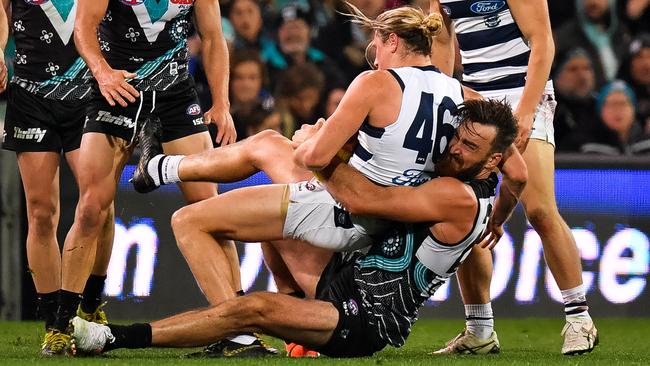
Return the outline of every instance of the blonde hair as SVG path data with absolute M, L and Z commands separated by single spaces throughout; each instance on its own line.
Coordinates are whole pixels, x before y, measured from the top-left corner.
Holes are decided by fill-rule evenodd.
M 375 31 L 381 37 L 383 41 L 386 41 L 391 33 L 395 33 L 399 37 L 405 40 L 407 50 L 413 52 L 425 55 L 431 54 L 432 38 L 440 33 L 443 27 L 443 17 L 438 13 L 425 14 L 421 9 L 407 6 L 384 11 L 377 18 L 373 20 L 364 15 L 358 8 L 346 1 L 351 13 L 343 15 L 349 16 L 352 22 L 358 24 Z

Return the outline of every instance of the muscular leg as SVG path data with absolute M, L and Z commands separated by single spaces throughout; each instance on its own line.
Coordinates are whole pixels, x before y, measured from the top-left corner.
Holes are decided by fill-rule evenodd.
M 556 204 L 554 188 L 554 149 L 552 145 L 543 141 L 531 139 L 523 156 L 528 167 L 529 175 L 528 183 L 521 197 L 528 219 L 533 227 L 539 235 L 542 241 L 546 261 L 560 289 L 564 290 L 582 285 L 582 271 L 579 253 L 574 239 L 567 225 L 559 214 Z
M 490 337 L 494 329 L 494 323 L 491 305 L 490 286 L 493 268 L 492 256 L 489 250 L 475 246 L 465 261 L 459 268 L 457 273 L 457 277 L 465 309 L 467 331 L 481 339 L 486 339 Z
M 330 338 L 338 322 L 338 311 L 331 303 L 317 300 L 304 300 L 281 294 L 263 293 L 256 293 L 230 300 L 216 306 L 203 310 L 189 312 L 151 323 L 152 333 L 152 346 L 163 347 L 188 347 L 205 345 L 225 338 L 230 335 L 245 332 L 261 332 L 286 340 L 314 346 L 325 345 Z M 301 319 L 300 323 L 294 320 Z
M 265 263 L 268 269 L 272 273 L 277 289 L 277 293 L 289 294 L 296 293 L 303 290 L 296 282 L 280 255 L 270 242 L 262 242 L 261 246 Z
M 67 319 L 77 304 L 73 298 L 82 292 L 93 268 L 97 249 L 97 242 L 110 211 L 120 175 L 130 153 L 126 146 L 126 141 L 98 133 L 85 133 L 82 139 L 81 152 L 78 161 L 78 171 L 83 173 L 78 176 L 80 196 L 75 215 L 75 221 L 68 234 L 64 247 L 62 262 L 63 266 L 62 275 L 62 302 L 66 305 L 59 307 L 59 318 L 56 329 L 65 330 Z
M 58 293 L 61 286 L 61 256 L 56 234 L 59 217 L 59 154 L 54 152 L 23 152 L 16 155 L 25 193 L 28 223 L 27 244 L 26 242 L 28 264 L 38 296 L 38 307 L 40 315 L 45 321 L 46 329 L 51 328 L 54 324 L 58 301 Z

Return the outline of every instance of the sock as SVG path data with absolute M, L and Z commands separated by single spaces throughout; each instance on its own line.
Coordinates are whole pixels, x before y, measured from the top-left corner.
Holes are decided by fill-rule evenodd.
M 38 296 L 37 311 L 39 318 L 45 320 L 45 327 L 46 331 L 54 327 L 55 323 L 58 306 L 59 290 L 53 292 L 47 293 L 38 293 L 37 296 Z
M 59 294 L 58 307 L 54 327 L 57 330 L 66 334 L 70 319 L 75 316 L 77 308 L 81 300 L 81 294 L 68 291 L 64 290 L 60 290 Z
M 473 304 L 465 305 L 466 323 L 466 327 L 469 332 L 481 339 L 486 339 L 490 337 L 494 329 L 494 323 L 493 314 L 491 306 L 491 302 L 484 304 Z
M 169 156 L 163 155 L 157 155 L 148 162 L 147 171 L 152 178 L 157 186 L 180 182 L 178 174 L 178 170 L 181 160 L 185 157 L 182 155 L 173 155 Z
M 564 290 L 560 290 L 562 295 L 565 309 L 565 315 L 567 320 L 571 319 L 580 318 L 586 318 L 590 319 L 590 316 L 588 312 L 589 307 L 588 307 L 586 299 L 586 295 L 582 284 L 578 286 L 570 289 Z
M 85 287 L 83 293 L 83 297 L 81 303 L 81 308 L 83 312 L 90 313 L 94 313 L 97 309 L 101 303 L 103 289 L 106 278 L 106 276 L 100 276 L 91 274 L 88 279 Z
M 256 341 L 257 339 L 255 336 L 249 333 L 243 333 L 245 334 L 236 335 L 238 336 L 227 337 L 227 339 L 233 342 L 244 345 L 249 345 Z
M 106 343 L 103 350 L 105 352 L 119 348 L 129 348 L 131 349 L 152 347 L 152 329 L 150 323 L 137 323 L 126 326 L 109 324 L 108 327 L 109 327 L 114 338 L 112 341 Z

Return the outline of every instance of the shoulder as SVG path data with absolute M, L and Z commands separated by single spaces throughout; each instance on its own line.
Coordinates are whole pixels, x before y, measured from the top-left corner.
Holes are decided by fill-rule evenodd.
M 399 81 L 387 70 L 369 70 L 361 73 L 355 78 L 351 85 L 351 87 L 362 89 L 363 93 L 374 94 L 381 94 L 390 90 L 390 87 L 393 83 L 396 88 L 400 88 Z

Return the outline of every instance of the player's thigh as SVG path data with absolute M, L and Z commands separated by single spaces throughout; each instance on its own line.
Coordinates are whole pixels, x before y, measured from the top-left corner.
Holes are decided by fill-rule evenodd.
M 280 256 L 294 279 L 303 292 L 310 298 L 314 298 L 316 294 L 316 288 L 322 273 L 332 257 L 332 251 L 313 246 L 306 242 L 297 240 L 283 240 L 267 243 L 273 246 Z
M 28 217 L 30 221 L 33 217 L 44 219 L 43 223 L 48 219 L 54 222 L 58 214 L 59 200 L 59 153 L 55 152 L 22 152 L 17 154 L 17 160 L 25 194 Z
M 88 132 L 83 135 L 79 152 L 73 152 L 68 161 L 79 185 L 81 200 L 90 198 L 108 208 L 115 195 L 116 187 L 124 167 L 132 151 L 127 141 L 117 137 L 95 132 Z
M 190 155 L 200 153 L 213 147 L 210 139 L 210 134 L 206 131 L 185 136 L 162 144 L 165 154 L 170 155 Z M 178 184 L 187 202 L 190 203 L 197 202 L 215 196 L 217 192 L 217 184 L 206 182 L 183 182 Z
M 527 211 L 543 209 L 546 210 L 556 210 L 554 180 L 554 149 L 553 145 L 545 141 L 536 139 L 530 139 L 523 157 L 526 163 L 528 172 L 528 181 L 521 198 L 523 204 Z
M 181 208 L 173 215 L 172 222 L 176 234 L 180 235 L 187 230 L 199 230 L 217 235 L 218 237 L 251 242 L 282 239 L 282 232 L 284 220 L 284 213 L 282 209 L 282 201 L 286 187 L 285 185 L 264 185 L 237 189 Z

